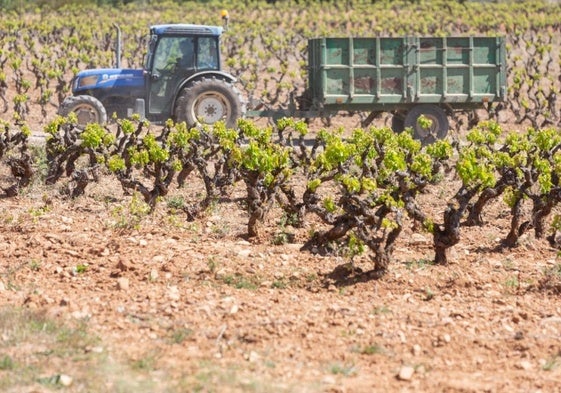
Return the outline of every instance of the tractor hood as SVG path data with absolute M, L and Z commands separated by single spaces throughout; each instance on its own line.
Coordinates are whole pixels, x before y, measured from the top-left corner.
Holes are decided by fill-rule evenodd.
M 97 89 L 141 88 L 144 86 L 145 78 L 145 71 L 141 69 L 92 69 L 82 71 L 77 74 L 72 85 L 72 90 L 74 94 L 85 91 L 89 91 Z

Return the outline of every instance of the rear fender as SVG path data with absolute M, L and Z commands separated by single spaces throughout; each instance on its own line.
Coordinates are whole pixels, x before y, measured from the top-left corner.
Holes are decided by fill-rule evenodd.
M 175 115 L 175 104 L 180 92 L 189 84 L 194 81 L 199 80 L 203 78 L 210 79 L 215 78 L 224 80 L 230 83 L 235 83 L 237 79 L 233 76 L 227 73 L 219 71 L 213 70 L 205 71 L 199 72 L 187 78 L 180 83 L 175 93 L 173 102 L 172 107 L 172 114 Z

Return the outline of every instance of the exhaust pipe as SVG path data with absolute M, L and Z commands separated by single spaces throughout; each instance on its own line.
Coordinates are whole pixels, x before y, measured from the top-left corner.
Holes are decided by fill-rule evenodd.
M 119 26 L 115 23 L 112 25 L 116 28 L 117 32 L 116 51 L 116 68 L 119 69 L 121 68 L 121 30 Z

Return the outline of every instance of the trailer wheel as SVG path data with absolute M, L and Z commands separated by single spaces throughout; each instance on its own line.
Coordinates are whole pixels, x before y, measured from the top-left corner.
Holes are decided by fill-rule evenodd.
M 403 126 L 412 128 L 414 138 L 420 140 L 424 146 L 425 145 L 435 142 L 436 140 L 445 138 L 449 129 L 449 125 L 448 118 L 443 109 L 435 105 L 419 105 L 412 108 L 405 117 Z M 423 127 L 418 120 L 423 116 L 429 120 L 430 120 L 430 127 Z
M 229 83 L 221 79 L 212 78 L 212 79 L 203 78 L 189 84 L 180 94 L 176 102 L 175 113 L 177 121 L 185 121 L 190 127 L 199 124 L 213 124 L 219 121 L 224 121 L 227 127 L 232 128 L 236 126 L 237 121 L 242 115 L 242 106 L 239 92 Z
M 395 133 L 399 133 L 403 132 L 405 127 L 404 124 L 404 114 L 400 113 L 395 113 L 392 115 L 391 122 L 391 128 Z
M 63 116 L 67 116 L 73 112 L 76 114 L 79 127 L 84 127 L 88 124 L 93 123 L 103 124 L 107 122 L 107 115 L 106 110 L 102 103 L 99 100 L 92 96 L 86 95 L 81 95 L 77 96 L 72 96 L 65 98 L 65 99 L 59 108 L 58 113 Z

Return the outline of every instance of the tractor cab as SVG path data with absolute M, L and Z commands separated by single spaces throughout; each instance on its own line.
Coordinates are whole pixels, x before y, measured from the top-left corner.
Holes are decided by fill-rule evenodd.
M 220 70 L 219 38 L 223 28 L 214 26 L 180 25 L 160 25 L 151 27 L 149 50 L 146 56 L 144 67 L 146 73 L 147 97 L 147 117 L 164 120 L 172 115 L 176 98 L 181 90 L 195 75 L 200 76 Z

